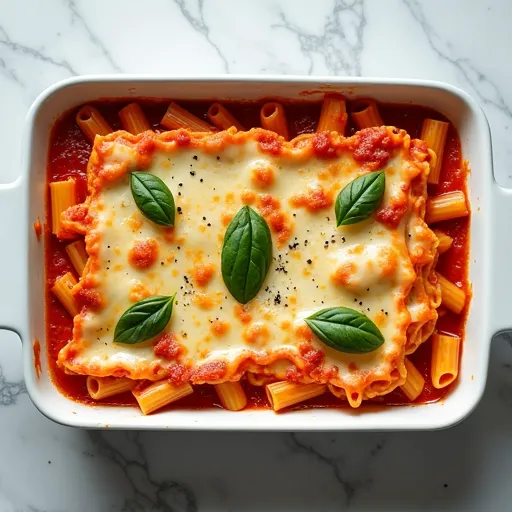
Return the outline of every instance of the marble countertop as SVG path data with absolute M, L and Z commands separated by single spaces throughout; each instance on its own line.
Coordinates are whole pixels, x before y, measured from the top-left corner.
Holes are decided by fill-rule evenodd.
M 43 417 L 30 402 L 23 383 L 20 342 L 14 334 L 0 331 L 0 511 L 131 511 L 320 511 L 343 510 L 510 510 L 512 499 L 509 472 L 512 468 L 512 337 L 493 340 L 487 391 L 476 411 L 463 423 L 447 431 L 423 433 L 340 433 L 301 434 L 126 432 L 77 430 L 57 425 Z M 467 90 L 480 101 L 491 123 L 497 181 L 503 186 L 512 185 L 510 126 L 512 118 L 512 71 L 508 53 L 512 47 L 512 3 L 507 0 L 466 1 L 368 0 L 147 0 L 143 2 L 124 0 L 56 0 L 52 2 L 0 0 L 0 182 L 14 181 L 20 171 L 21 135 L 25 115 L 34 98 L 49 84 L 72 75 L 96 73 L 132 73 L 199 74 L 212 73 L 307 74 L 426 78 L 447 81 Z

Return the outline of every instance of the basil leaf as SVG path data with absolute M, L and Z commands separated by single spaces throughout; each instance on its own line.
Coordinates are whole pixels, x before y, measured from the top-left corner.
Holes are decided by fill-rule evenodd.
M 356 311 L 350 308 L 340 307 L 331 307 L 319 311 L 305 319 L 305 321 L 319 339 L 332 348 L 341 352 L 360 354 L 371 352 L 380 347 L 384 342 L 384 337 L 378 328 L 367 316 Z
M 175 203 L 172 193 L 163 181 L 155 175 L 145 172 L 132 172 L 130 179 L 131 191 L 136 204 L 142 214 L 150 220 L 157 224 L 167 226 L 174 226 L 175 214 Z
M 357 223 L 366 219 L 378 208 L 385 190 L 385 171 L 370 173 L 355 179 L 351 182 L 338 194 L 335 206 L 335 211 L 337 222 L 337 226 L 353 224 Z
M 248 206 L 244 206 L 239 211 L 228 226 L 224 240 L 221 257 L 221 268 L 224 281 L 231 294 L 238 302 L 245 304 L 257 295 L 268 272 L 272 257 L 272 241 L 269 228 L 265 220 L 258 213 Z
M 173 307 L 173 303 L 176 294 L 169 296 L 154 296 L 140 301 L 126 310 L 120 318 L 116 326 L 114 334 L 114 342 L 130 344 L 134 344 L 142 342 L 160 333 L 166 326 L 171 316 Z

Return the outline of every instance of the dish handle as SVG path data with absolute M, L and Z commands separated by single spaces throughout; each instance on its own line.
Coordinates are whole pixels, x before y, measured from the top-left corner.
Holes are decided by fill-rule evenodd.
M 492 203 L 490 256 L 490 295 L 489 299 L 491 307 L 490 311 L 491 331 L 494 336 L 503 332 L 512 330 L 512 189 L 503 188 L 494 182 L 493 186 Z
M 28 248 L 24 246 L 26 225 L 24 221 L 26 214 L 26 202 L 24 198 L 24 189 L 21 176 L 14 182 L 6 184 L 0 184 L 0 241 L 1 245 L 0 254 L 0 329 L 6 329 L 15 332 L 23 340 L 25 336 L 27 309 L 27 272 L 26 261 Z

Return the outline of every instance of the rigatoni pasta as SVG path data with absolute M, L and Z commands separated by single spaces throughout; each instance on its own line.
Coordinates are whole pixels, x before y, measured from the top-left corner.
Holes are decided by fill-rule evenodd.
M 460 347 L 460 338 L 457 336 L 450 336 L 437 333 L 432 336 L 432 360 L 431 367 L 432 383 L 434 387 L 440 389 L 449 385 L 455 381 L 458 375 Z
M 72 293 L 72 290 L 77 283 L 77 282 L 71 272 L 68 272 L 56 280 L 51 290 L 72 317 L 76 316 L 80 312 Z
M 126 378 L 104 377 L 99 377 L 87 376 L 87 389 L 90 396 L 95 400 L 99 400 L 121 394 L 130 391 L 136 383 L 136 381 Z
M 454 191 L 428 198 L 425 220 L 428 224 L 433 224 L 441 221 L 468 216 L 469 212 L 465 195 L 463 191 Z
M 133 134 L 138 134 L 152 129 L 152 128 L 143 111 L 139 104 L 134 102 L 127 105 L 119 111 L 119 116 L 124 129 Z
M 109 124 L 95 107 L 88 105 L 86 105 L 80 108 L 76 116 L 76 123 L 89 140 L 90 142 L 94 142 L 96 135 L 105 136 L 113 131 Z
M 169 106 L 164 116 L 161 121 L 162 125 L 170 130 L 180 129 L 181 128 L 197 132 L 209 132 L 214 131 L 213 127 L 201 119 L 186 110 L 177 104 L 172 102 Z
M 384 124 L 380 115 L 377 104 L 374 100 L 368 99 L 361 99 L 355 101 L 350 113 L 352 118 L 360 130 L 361 129 L 377 126 L 381 126 Z
M 211 123 L 221 130 L 225 130 L 231 128 L 229 127 L 234 127 L 238 130 L 243 131 L 244 129 L 242 125 L 238 121 L 229 111 L 228 109 L 221 104 L 216 102 L 209 107 L 207 115 Z
M 281 136 L 286 140 L 289 140 L 289 130 L 285 110 L 283 104 L 276 102 L 268 102 L 263 105 L 261 109 L 260 116 L 261 126 L 265 129 L 272 131 Z
M 441 287 L 442 305 L 451 311 L 455 313 L 460 314 L 465 305 L 466 299 L 466 295 L 464 291 L 453 283 L 438 273 L 437 276 L 439 283 Z
M 323 101 L 320 116 L 316 130 L 317 132 L 330 131 L 335 131 L 341 134 L 344 133 L 347 121 L 346 104 L 344 96 L 332 95 L 326 95 Z
M 428 183 L 437 184 L 439 181 L 447 135 L 449 124 L 446 122 L 430 119 L 425 119 L 423 123 L 422 129 L 420 137 L 435 154 L 437 156 L 431 165 L 431 169 L 428 178 Z
M 451 248 L 454 239 L 442 231 L 438 230 L 433 230 L 439 242 L 438 249 L 438 254 L 442 254 L 447 251 Z
M 238 411 L 244 409 L 247 404 L 247 397 L 239 381 L 233 382 L 226 382 L 214 385 L 216 392 L 224 408 L 233 411 Z
M 66 210 L 77 203 L 76 182 L 72 177 L 64 181 L 57 181 L 50 183 L 51 204 L 52 224 L 52 234 L 58 234 L 61 230 L 62 226 L 61 221 L 61 214 Z
M 88 259 L 88 257 L 85 246 L 85 243 L 83 239 L 80 239 L 76 241 L 69 244 L 65 247 L 66 252 L 78 275 L 81 276 L 82 274 Z
M 327 392 L 327 386 L 315 383 L 311 384 L 299 384 L 291 382 L 282 381 L 269 384 L 265 386 L 267 397 L 272 408 L 276 411 L 292 406 L 323 394 Z
M 142 389 L 133 388 L 132 392 L 143 414 L 147 415 L 169 404 L 193 393 L 193 388 L 188 382 L 177 386 L 172 385 L 169 381 L 164 380 L 155 382 Z
M 405 366 L 407 371 L 407 377 L 405 383 L 402 385 L 400 387 L 402 391 L 412 403 L 414 401 L 419 397 L 423 390 L 425 385 L 425 381 L 423 377 L 417 369 L 410 360 L 406 357 L 404 361 Z

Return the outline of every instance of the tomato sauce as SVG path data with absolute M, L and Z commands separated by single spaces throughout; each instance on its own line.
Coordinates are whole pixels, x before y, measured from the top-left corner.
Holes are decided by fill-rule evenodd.
M 99 404 L 90 398 L 86 388 L 86 376 L 67 375 L 56 363 L 60 349 L 72 338 L 72 319 L 50 290 L 56 279 L 69 271 L 75 272 L 64 250 L 66 242 L 60 242 L 51 232 L 51 205 L 49 187 L 47 187 L 46 212 L 44 227 L 46 282 L 46 342 L 49 367 L 53 381 L 64 394 L 76 401 L 88 404 Z M 86 169 L 92 145 L 75 124 L 76 109 L 65 114 L 56 122 L 52 131 L 47 170 L 47 182 L 76 178 L 79 202 L 86 197 Z M 445 277 L 463 288 L 467 295 L 472 295 L 468 283 L 469 239 L 469 217 L 438 223 L 435 227 L 442 230 L 454 239 L 451 249 L 440 256 L 437 269 Z M 466 167 L 462 160 L 460 142 L 456 129 L 450 123 L 439 185 L 429 185 L 429 196 L 456 190 L 466 191 Z M 449 121 L 440 114 L 429 108 L 409 105 L 379 104 L 379 108 L 384 124 L 404 129 L 414 138 L 419 138 L 423 119 L 428 118 Z M 301 134 L 314 132 L 320 114 L 321 104 L 316 102 L 291 102 L 285 104 L 291 138 Z M 425 388 L 415 403 L 427 403 L 441 400 L 457 383 L 440 390 L 431 385 L 430 373 L 431 343 L 429 339 L 409 357 L 425 379 Z M 222 407 L 212 385 L 196 386 L 194 393 L 167 407 L 169 409 L 197 409 Z M 263 102 L 240 102 L 227 105 L 232 113 L 246 129 L 260 126 L 260 110 Z M 437 327 L 439 331 L 463 337 L 467 310 L 467 306 L 460 316 L 448 311 L 438 320 Z M 169 103 L 168 101 L 140 101 L 141 106 L 154 129 L 162 129 L 160 123 Z M 126 101 L 105 101 L 95 104 L 114 130 L 121 129 L 118 111 L 126 105 Z M 348 409 L 349 404 L 328 393 L 299 405 L 293 409 L 332 407 Z M 248 397 L 248 408 L 270 408 L 263 387 L 251 386 L 244 380 L 242 384 Z M 362 408 L 378 405 L 410 405 L 400 389 L 386 395 L 363 403 Z M 205 120 L 210 102 L 180 102 L 181 106 Z M 99 401 L 106 405 L 135 406 L 136 402 L 130 392 Z M 345 136 L 353 135 L 358 129 L 349 116 Z

